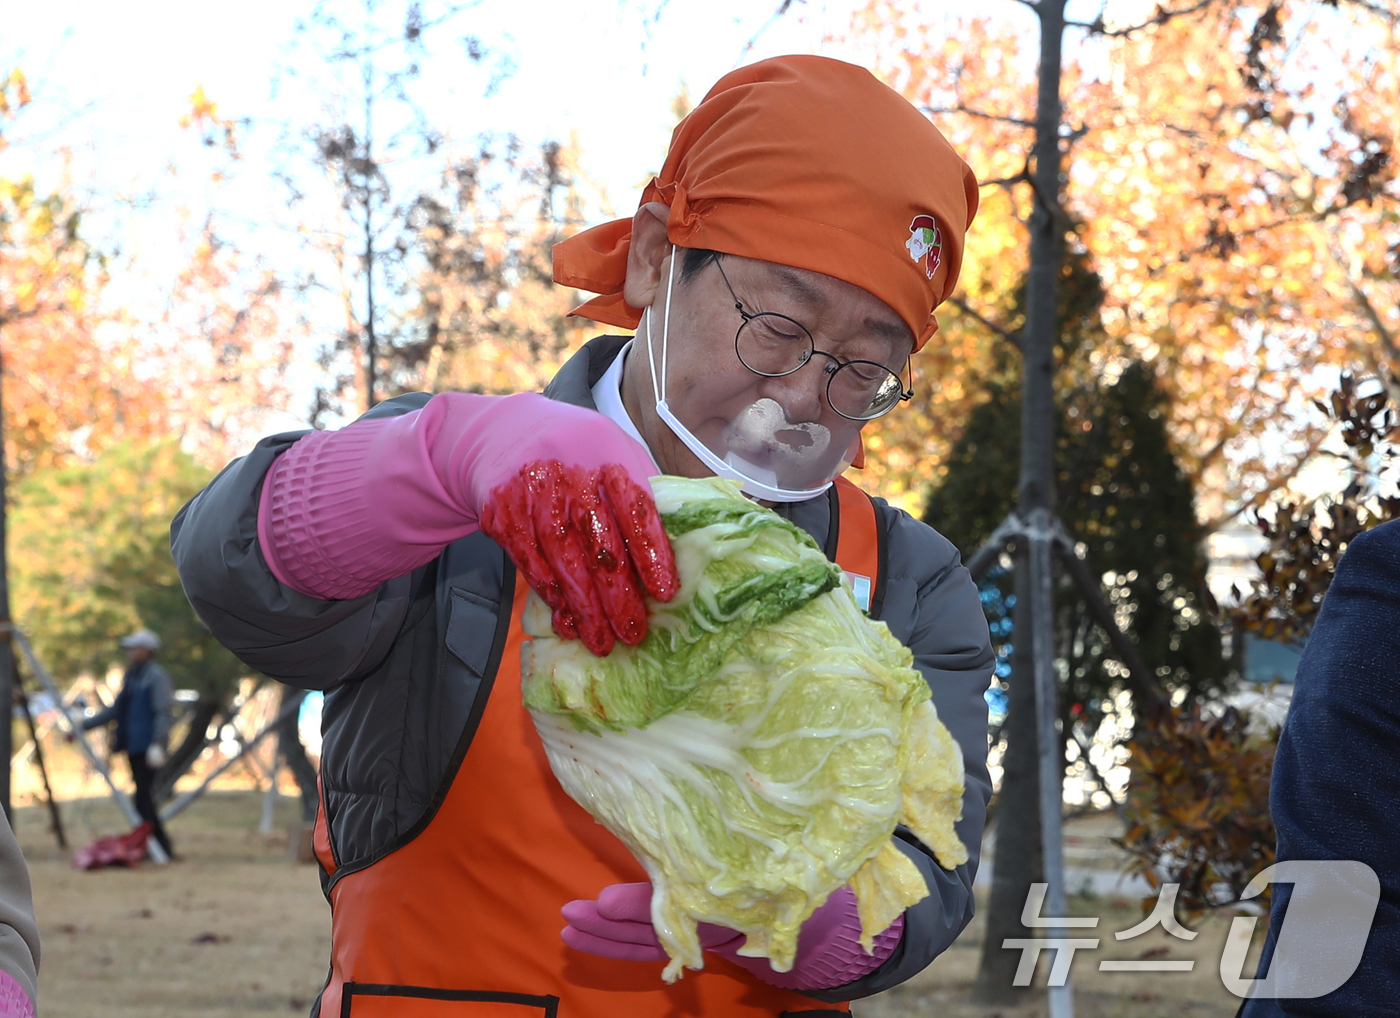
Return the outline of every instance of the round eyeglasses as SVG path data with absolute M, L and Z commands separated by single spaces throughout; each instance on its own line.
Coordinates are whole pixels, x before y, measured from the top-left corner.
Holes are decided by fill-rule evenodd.
M 796 320 L 774 312 L 750 313 L 737 297 L 721 265 L 715 261 L 742 320 L 735 337 L 735 351 L 741 363 L 752 372 L 767 377 L 783 377 L 799 370 L 811 361 L 814 355 L 827 358 L 827 401 L 833 411 L 849 420 L 866 421 L 883 416 L 900 403 L 913 398 L 912 386 L 907 390 L 898 374 L 880 363 L 867 360 L 842 361 L 831 354 L 817 349 L 809 331 Z

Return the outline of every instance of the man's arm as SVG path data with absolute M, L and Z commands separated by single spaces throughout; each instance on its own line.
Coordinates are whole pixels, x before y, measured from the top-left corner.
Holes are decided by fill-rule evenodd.
M 80 726 L 85 731 L 109 724 L 117 719 L 122 701 L 120 693 L 112 704 L 104 708 L 97 713 L 82 720 Z
M 830 991 L 810 995 L 829 1001 L 853 1000 L 879 993 L 914 976 L 953 943 L 974 915 L 973 882 L 977 869 L 991 785 L 987 764 L 987 706 L 984 696 L 996 662 L 979 595 L 955 548 L 935 531 L 898 510 L 882 508 L 890 525 L 884 618 L 893 633 L 912 650 L 915 666 L 929 683 L 938 716 L 962 749 L 965 773 L 963 814 L 955 829 L 969 852 L 969 861 L 950 871 L 941 867 L 928 847 L 902 826 L 896 829 L 895 843 L 913 861 L 928 882 L 929 896 L 904 912 L 904 934 L 890 959 L 870 975 Z
M 319 599 L 281 583 L 268 566 L 258 540 L 258 506 L 264 479 L 274 461 L 308 431 L 265 438 L 247 455 L 231 463 L 173 519 L 171 530 L 172 552 L 187 598 L 216 638 L 254 670 L 299 688 L 325 689 L 363 676 L 382 660 L 399 629 L 408 607 L 412 587 L 409 575 L 390 580 L 358 597 L 342 600 Z M 420 408 L 429 397 L 415 394 L 382 403 L 366 417 L 396 416 Z

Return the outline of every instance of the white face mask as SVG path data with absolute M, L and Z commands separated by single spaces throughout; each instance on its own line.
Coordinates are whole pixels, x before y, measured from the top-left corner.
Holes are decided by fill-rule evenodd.
M 742 491 L 757 499 L 778 502 L 804 501 L 823 493 L 854 458 L 860 426 L 842 423 L 843 434 L 836 436 L 820 422 L 793 420 L 780 402 L 768 397 L 756 398 L 731 413 L 727 421 L 716 420 L 713 397 L 702 383 L 693 383 L 674 400 L 668 398 L 667 383 L 669 322 L 677 249 L 673 246 L 668 275 L 658 371 L 651 307 L 645 310 L 646 341 L 657 414 L 683 444 L 715 474 L 738 483 Z M 705 440 L 694 431 L 704 423 Z

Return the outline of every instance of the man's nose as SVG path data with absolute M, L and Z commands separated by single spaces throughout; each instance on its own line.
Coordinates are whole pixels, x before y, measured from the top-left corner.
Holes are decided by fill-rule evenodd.
M 760 389 L 760 395 L 776 401 L 782 408 L 789 423 L 817 422 L 822 419 L 825 409 L 825 392 L 828 376 L 818 358 L 794 372 L 780 377 L 767 378 Z

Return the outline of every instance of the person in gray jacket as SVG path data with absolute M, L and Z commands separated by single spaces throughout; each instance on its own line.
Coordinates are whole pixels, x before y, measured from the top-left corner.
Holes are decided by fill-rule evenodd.
M 212 633 L 252 668 L 294 686 L 326 690 L 316 853 L 332 915 L 332 971 L 312 1014 L 392 1013 L 394 999 L 425 1014 L 451 1000 L 571 1018 L 826 1015 L 917 974 L 967 926 L 989 790 L 985 692 L 995 663 L 978 593 L 952 544 L 911 516 L 836 479 L 859 456 L 861 427 L 908 398 L 900 372 L 936 329 L 930 312 L 951 291 L 978 193 L 970 172 L 925 117 L 864 70 L 822 58 L 789 56 L 727 75 L 677 132 L 662 183 L 650 187 L 636 216 L 555 246 L 555 279 L 605 294 L 578 312 L 639 332 L 590 340 L 539 395 L 409 394 L 386 401 L 340 431 L 277 434 L 231 464 L 172 521 L 172 550 L 187 596 Z M 675 594 L 675 565 L 646 483 L 655 473 L 727 477 L 805 531 L 834 559 L 856 534 L 870 565 L 856 596 L 911 651 L 940 716 L 962 750 L 966 782 L 958 833 L 971 859 L 949 870 L 909 830 L 897 827 L 891 842 L 921 873 L 929 891 L 864 951 L 853 896 L 838 891 L 803 927 L 792 972 L 735 953 L 732 930 L 705 945 L 719 958 L 672 986 L 662 983 L 644 873 L 622 844 L 561 792 L 520 700 L 521 610 L 530 587 L 552 608 L 554 631 L 600 655 L 646 636 L 645 595 L 664 601 Z M 813 198 L 767 211 L 794 180 Z M 693 154 L 707 153 L 760 178 L 743 181 Z M 710 196 L 687 213 L 685 194 Z
M 126 752 L 134 784 L 134 803 L 141 818 L 152 825 L 152 833 L 168 856 L 174 857 L 170 840 L 162 823 L 152 795 L 154 776 L 166 760 L 167 742 L 173 719 L 173 687 L 169 674 L 153 659 L 161 646 L 159 636 L 149 629 L 143 628 L 121 639 L 120 643 L 128 662 L 121 689 L 112 705 L 83 721 L 83 730 L 109 725 L 115 725 L 111 746 L 114 752 Z

